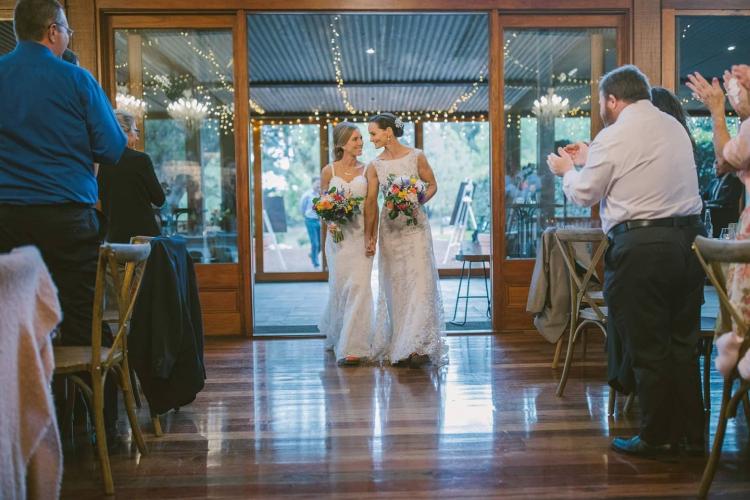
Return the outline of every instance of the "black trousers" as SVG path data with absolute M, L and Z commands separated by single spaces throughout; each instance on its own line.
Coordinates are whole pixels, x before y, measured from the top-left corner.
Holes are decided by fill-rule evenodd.
M 631 365 L 641 410 L 640 437 L 650 444 L 676 443 L 682 436 L 695 443 L 703 442 L 704 416 L 698 361 L 698 345 L 700 326 L 700 311 L 703 300 L 704 273 L 691 248 L 695 236 L 703 233 L 703 227 L 645 227 L 624 232 L 610 239 L 610 246 L 605 257 L 605 282 L 604 293 L 609 312 L 608 326 L 610 339 L 619 339 L 624 356 Z
M 34 245 L 38 247 L 56 285 L 63 315 L 60 344 L 70 346 L 90 346 L 94 293 L 99 247 L 103 233 L 97 212 L 94 208 L 71 204 L 29 206 L 0 205 L 0 253 L 8 252 L 17 246 Z M 110 428 L 117 419 L 117 394 L 113 377 L 108 377 L 105 387 L 105 420 Z M 108 328 L 103 331 L 102 345 L 111 345 L 111 336 Z
M 8 252 L 15 247 L 26 245 L 34 245 L 38 247 L 56 285 L 63 314 L 60 344 L 65 345 L 80 346 L 91 345 L 91 333 L 92 311 L 98 254 L 100 242 L 100 227 L 95 208 L 67 204 L 43 206 L 18 206 L 0 205 L 0 252 Z

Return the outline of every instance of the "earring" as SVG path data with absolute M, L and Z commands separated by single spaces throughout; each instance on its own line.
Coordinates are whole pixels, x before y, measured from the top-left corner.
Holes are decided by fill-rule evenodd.
M 389 145 L 391 141 L 391 137 L 390 134 L 387 138 L 386 145 Z

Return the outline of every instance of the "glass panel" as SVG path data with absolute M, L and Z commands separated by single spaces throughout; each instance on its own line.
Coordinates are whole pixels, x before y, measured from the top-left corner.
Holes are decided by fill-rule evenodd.
M 746 35 L 750 30 L 750 16 L 678 16 L 676 24 L 676 42 L 678 86 L 677 93 L 689 116 L 688 124 L 696 143 L 696 155 L 701 191 L 704 192 L 715 175 L 713 164 L 714 158 L 714 150 L 712 140 L 712 122 L 705 106 L 692 97 L 692 93 L 685 84 L 688 74 L 698 71 L 709 81 L 716 76 L 721 82 L 724 70 L 731 68 L 731 64 L 746 63 L 750 57 L 750 48 Z M 729 129 L 732 135 L 736 134 L 740 122 L 727 100 L 726 105 Z
M 236 191 L 232 33 L 230 29 L 185 30 L 181 29 L 115 30 L 115 64 L 117 87 L 117 106 L 131 111 L 139 117 L 143 150 L 151 156 L 157 176 L 165 187 L 167 201 L 159 212 L 163 235 L 179 234 L 187 238 L 189 250 L 195 261 L 204 263 L 237 262 Z
M 476 176 L 475 183 L 487 177 L 488 159 L 478 160 L 489 148 L 488 130 L 470 122 L 484 121 L 488 111 L 488 23 L 486 14 L 331 14 L 252 14 L 248 16 L 249 61 L 251 112 L 256 123 L 298 125 L 326 125 L 345 120 L 357 123 L 366 139 L 361 161 L 367 163 L 380 153 L 369 143 L 366 127 L 369 117 L 382 111 L 394 112 L 406 123 L 402 144 L 424 149 L 437 175 L 439 194 L 425 209 L 430 213 L 438 265 L 453 268 L 461 242 L 479 238 L 473 225 L 464 230 L 451 218 L 462 179 Z M 305 233 L 300 236 L 283 235 L 280 252 L 308 248 Z M 292 264 L 285 262 L 286 270 L 314 270 L 306 251 Z M 263 272 L 282 271 L 278 254 L 266 251 Z M 483 242 L 489 237 L 489 208 L 484 206 L 487 215 L 480 225 Z M 288 228 L 300 223 L 290 219 L 290 200 L 285 200 Z M 422 142 L 418 142 L 417 122 L 424 124 Z M 312 165 L 290 167 L 284 175 L 296 168 L 307 172 Z M 329 159 L 331 155 L 332 129 L 328 126 Z M 448 248 L 453 233 L 462 241 Z M 298 148 L 318 147 L 310 135 L 310 144 Z M 477 185 L 476 197 L 485 188 Z M 268 172 L 264 159 L 261 171 Z
M 489 122 L 424 122 L 424 152 L 431 164 L 439 183 L 439 189 L 435 197 L 425 208 L 431 222 L 435 256 L 440 267 L 461 267 L 461 262 L 455 260 L 455 255 L 472 243 L 472 251 L 490 254 L 490 179 Z
M 321 235 L 320 224 L 317 218 L 306 218 L 303 209 L 304 202 L 317 194 L 319 185 L 320 157 L 320 126 L 316 125 L 263 125 L 261 129 L 263 214 L 263 238 L 264 272 L 292 272 L 320 270 L 321 261 L 320 248 Z M 312 252 L 314 243 L 316 252 Z
M 0 20 L 0 56 L 1 56 L 10 52 L 15 48 L 16 42 L 15 36 L 13 28 L 13 22 L 10 20 Z
M 563 193 L 561 180 L 550 173 L 544 158 L 561 145 L 591 138 L 592 92 L 597 92 L 597 81 L 606 72 L 614 68 L 617 62 L 615 29 L 507 29 L 504 36 L 505 176 L 506 234 L 506 256 L 510 258 L 534 258 L 538 239 L 544 229 L 551 225 L 590 225 L 591 210 L 568 203 Z

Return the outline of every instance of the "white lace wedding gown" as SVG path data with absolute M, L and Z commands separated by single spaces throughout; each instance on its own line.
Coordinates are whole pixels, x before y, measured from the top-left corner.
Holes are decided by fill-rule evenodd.
M 341 226 L 345 238 L 340 242 L 335 244 L 329 232 L 326 236 L 325 247 L 329 273 L 329 298 L 318 326 L 320 332 L 326 336 L 325 347 L 334 351 L 337 361 L 341 361 L 348 356 L 370 358 L 373 327 L 373 301 L 371 283 L 373 258 L 365 256 L 364 218 L 362 213 L 354 216 L 353 220 Z M 336 176 L 332 165 L 332 178 L 329 185 L 365 199 L 367 192 L 367 181 L 364 175 L 360 175 L 348 182 Z M 360 205 L 363 211 L 365 202 Z
M 439 365 L 448 362 L 448 350 L 443 331 L 444 323 L 438 273 L 435 262 L 429 220 L 421 209 L 418 213 L 416 226 L 406 226 L 406 217 L 400 216 L 393 220 L 389 219 L 387 211 L 383 209 L 380 215 L 378 245 L 379 288 L 373 346 L 374 357 L 394 363 L 407 359 L 412 353 L 427 355 L 434 364 Z M 376 170 L 381 191 L 387 188 L 389 175 L 404 176 L 418 176 L 417 157 L 423 153 L 415 148 L 404 157 L 392 160 L 374 160 L 372 164 Z

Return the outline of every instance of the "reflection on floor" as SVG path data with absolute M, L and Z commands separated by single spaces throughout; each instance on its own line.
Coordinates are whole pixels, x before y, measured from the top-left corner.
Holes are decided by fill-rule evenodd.
M 289 282 L 285 283 L 255 283 L 255 325 L 254 334 L 259 336 L 268 335 L 309 335 L 318 333 L 316 325 L 327 299 L 329 285 L 325 282 Z M 491 329 L 491 322 L 486 314 L 486 299 L 469 299 L 465 325 L 459 326 L 450 323 L 446 324 L 446 330 L 454 332 Z M 444 306 L 444 316 L 447 322 L 453 318 L 459 279 L 441 279 L 441 287 Z M 705 301 L 702 311 L 703 323 L 707 325 L 713 321 L 718 312 L 718 300 L 714 287 L 706 286 L 705 291 Z M 484 293 L 484 285 L 480 278 L 472 278 L 471 295 L 480 295 Z M 461 299 L 458 305 L 457 322 L 462 322 L 466 300 Z M 461 293 L 466 294 L 465 281 Z M 377 287 L 373 282 L 373 292 L 376 293 Z
M 677 456 L 654 460 L 622 456 L 607 449 L 612 436 L 632 435 L 639 423 L 637 402 L 630 415 L 607 418 L 606 361 L 600 339 L 591 335 L 587 361 L 574 364 L 564 398 L 554 396 L 560 371 L 549 368 L 554 348 L 534 332 L 488 336 L 450 336 L 450 364 L 440 370 L 381 367 L 338 368 L 320 339 L 261 340 L 208 338 L 206 348 L 207 386 L 192 404 L 162 417 L 165 436 L 155 438 L 145 408 L 139 414 L 150 453 L 140 457 L 128 435 L 125 448 L 112 451 L 112 469 L 118 498 L 316 498 L 388 499 L 443 498 L 695 498 L 705 459 Z M 722 498 L 747 498 L 750 487 L 750 453 L 747 427 L 742 410 L 728 426 L 723 453 L 711 493 Z M 62 499 L 80 500 L 101 498 L 100 474 L 92 445 L 81 435 L 73 448 L 66 440 Z M 714 370 L 712 379 L 713 407 L 709 428 L 713 437 L 721 392 L 721 378 Z M 127 428 L 125 413 L 121 414 L 122 429 Z
M 285 283 L 256 283 L 254 288 L 255 314 L 254 335 L 302 334 L 306 335 L 318 333 L 317 323 L 328 298 L 328 282 L 287 282 Z M 487 315 L 487 299 L 469 299 L 465 325 L 459 326 L 448 323 L 446 327 L 448 331 L 467 330 L 491 330 L 490 319 Z M 447 323 L 453 318 L 459 279 L 441 279 L 441 288 L 444 306 L 444 315 Z M 470 295 L 481 295 L 485 294 L 483 279 L 472 276 Z M 465 300 L 461 299 L 455 321 L 463 322 L 464 316 Z M 373 278 L 373 293 L 376 298 L 377 284 Z M 462 287 L 462 294 L 466 295 L 466 280 Z

